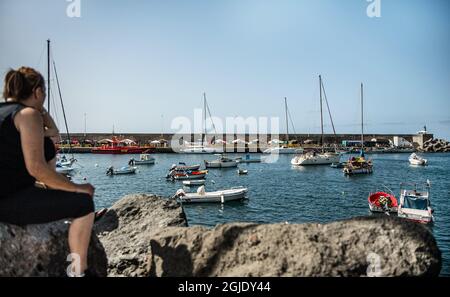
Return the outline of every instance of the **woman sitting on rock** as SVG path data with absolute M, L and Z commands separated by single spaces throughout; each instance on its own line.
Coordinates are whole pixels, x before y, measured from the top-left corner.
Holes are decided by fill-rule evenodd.
M 17 225 L 40 224 L 68 218 L 72 219 L 69 231 L 68 242 L 71 253 L 79 255 L 80 265 L 72 265 L 72 276 L 83 276 L 87 268 L 87 254 L 94 218 L 94 187 L 89 184 L 75 184 L 56 172 L 55 165 L 56 150 L 52 138 L 59 138 L 59 132 L 53 120 L 44 107 L 44 102 L 46 97 L 44 77 L 34 69 L 22 66 L 19 70 L 11 70 L 6 74 L 3 95 L 6 101 L 0 104 L 0 221 Z M 38 182 L 45 187 L 37 187 Z M 76 261 L 76 257 L 71 257 Z

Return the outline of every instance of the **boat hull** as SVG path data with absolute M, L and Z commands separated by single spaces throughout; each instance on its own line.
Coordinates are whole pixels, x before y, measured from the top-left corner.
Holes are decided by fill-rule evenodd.
M 248 190 L 244 188 L 245 189 L 233 190 L 229 190 L 213 192 L 207 193 L 203 195 L 195 193 L 189 193 L 184 196 L 178 198 L 180 202 L 185 203 L 223 203 L 231 201 L 236 201 L 245 199 L 247 194 Z
M 319 154 L 315 156 L 298 156 L 294 158 L 291 160 L 291 164 L 297 166 L 302 166 L 321 165 L 330 165 L 334 163 L 339 163 L 340 161 L 340 155 L 338 154 Z
M 303 149 L 299 148 L 270 148 L 263 151 L 264 154 L 298 154 L 303 152 Z
M 200 186 L 205 184 L 206 180 L 202 179 L 200 180 L 187 180 L 183 181 L 183 185 L 188 186 Z
M 392 213 L 397 213 L 398 209 L 398 202 L 396 198 L 392 195 L 388 193 L 382 192 L 377 192 L 375 193 L 371 193 L 368 198 L 368 202 L 370 211 L 374 212 L 383 213 L 389 212 Z

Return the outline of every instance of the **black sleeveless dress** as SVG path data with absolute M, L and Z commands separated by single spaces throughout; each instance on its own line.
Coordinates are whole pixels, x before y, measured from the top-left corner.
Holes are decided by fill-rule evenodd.
M 84 216 L 94 211 L 95 207 L 92 199 L 88 194 L 70 192 L 55 190 L 48 190 L 35 187 L 35 178 L 30 175 L 26 167 L 21 144 L 20 134 L 14 124 L 14 116 L 26 106 L 19 103 L 11 102 L 0 103 L 0 222 L 10 223 L 20 225 L 45 223 L 67 218 L 76 218 Z M 56 149 L 51 139 L 47 137 L 44 140 L 44 150 L 45 158 L 47 162 L 53 159 L 56 155 Z
M 0 190 L 0 200 L 2 196 L 7 196 L 23 188 L 33 186 L 35 182 L 35 180 L 27 171 L 22 150 L 20 135 L 14 124 L 14 115 L 25 107 L 27 107 L 19 103 L 6 102 L 8 103 L 0 103 Z M 47 162 L 55 158 L 56 154 L 55 146 L 50 138 L 46 137 L 44 140 L 44 147 L 45 157 Z

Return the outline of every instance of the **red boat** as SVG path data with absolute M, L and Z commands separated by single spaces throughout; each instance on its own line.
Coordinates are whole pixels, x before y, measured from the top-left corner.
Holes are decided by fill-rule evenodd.
M 91 153 L 100 154 L 141 154 L 146 151 L 148 150 L 148 148 L 144 148 L 134 145 L 130 145 L 120 141 L 115 137 L 114 136 L 112 140 L 108 140 L 108 144 L 105 144 L 99 147 L 95 147 L 91 149 Z
M 392 212 L 396 213 L 398 208 L 398 202 L 396 198 L 391 194 L 383 192 L 377 192 L 375 193 L 371 193 L 368 198 L 369 207 L 372 212 L 381 212 L 385 213 L 388 212 Z

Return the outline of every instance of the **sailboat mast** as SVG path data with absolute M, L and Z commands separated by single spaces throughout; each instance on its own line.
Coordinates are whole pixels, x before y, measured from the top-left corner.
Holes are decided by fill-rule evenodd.
M 363 83 L 361 83 L 361 138 L 362 150 L 364 147 L 364 114 L 363 109 L 364 111 L 363 100 L 364 93 L 363 90 Z
M 202 146 L 204 146 L 204 140 L 206 140 L 206 134 L 207 136 L 206 129 L 206 117 L 207 119 L 206 112 L 207 114 L 206 107 L 206 94 L 204 91 L 203 95 L 204 99 L 204 109 L 203 107 L 204 113 L 204 136 L 202 138 Z
M 288 146 L 289 144 L 289 133 L 288 116 L 288 110 L 287 101 L 287 97 L 283 98 L 285 99 L 285 109 L 286 125 L 286 142 Z
M 47 42 L 47 103 L 48 105 L 47 110 L 49 114 L 50 112 L 50 103 L 51 95 L 50 90 L 51 92 L 50 85 L 50 74 L 51 70 L 50 55 L 50 39 L 48 39 Z
M 320 98 L 320 105 L 321 123 L 321 139 L 322 151 L 324 147 L 324 137 L 323 120 L 323 108 L 322 87 L 322 78 L 320 74 L 319 76 L 319 80 Z

